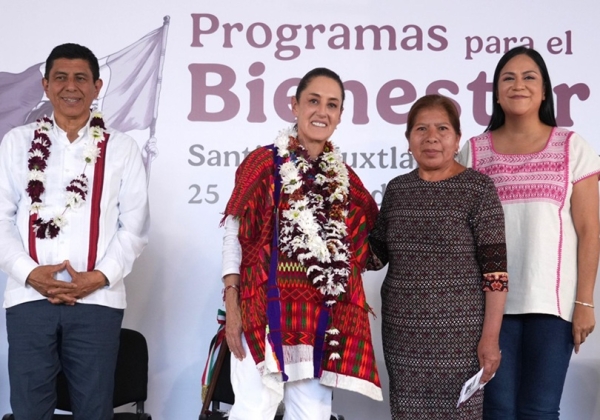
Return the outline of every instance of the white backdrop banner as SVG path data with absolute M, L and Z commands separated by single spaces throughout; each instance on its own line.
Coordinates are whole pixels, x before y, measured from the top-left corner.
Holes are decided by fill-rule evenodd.
M 101 59 L 101 76 L 105 82 L 98 103 L 111 125 L 133 136 L 142 149 L 148 170 L 152 218 L 151 242 L 126 281 L 128 292 L 125 326 L 142 331 L 149 341 L 150 371 L 148 410 L 156 420 L 195 419 L 200 412 L 200 383 L 209 342 L 217 328 L 216 313 L 222 306 L 220 272 L 222 232 L 218 225 L 232 189 L 235 169 L 246 155 L 257 146 L 272 143 L 278 131 L 291 123 L 290 98 L 300 77 L 313 67 L 328 67 L 340 74 L 345 84 L 347 99 L 342 119 L 333 139 L 379 203 L 390 179 L 415 167 L 403 133 L 410 105 L 423 94 L 439 92 L 452 98 L 460 108 L 464 140 L 483 131 L 491 113 L 491 82 L 496 63 L 504 52 L 517 45 L 533 46 L 544 56 L 553 82 L 558 124 L 580 133 L 600 152 L 595 119 L 600 108 L 600 58 L 600 8 L 594 0 L 465 1 L 449 3 L 443 0 L 403 1 L 335 0 L 241 1 L 202 2 L 185 0 L 175 2 L 106 0 L 91 7 L 72 0 L 50 3 L 28 0 L 3 3 L 0 35 L 0 134 L 50 111 L 40 83 L 45 59 L 54 46 L 68 41 L 86 45 Z M 562 404 L 562 419 L 600 419 L 600 340 L 596 332 L 572 360 Z M 353 420 L 389 418 L 386 374 L 381 347 L 381 320 L 373 319 L 372 328 L 386 399 L 382 404 L 345 391 L 335 391 L 334 410 Z M 0 344 L 0 412 L 10 412 L 6 340 Z M 385 271 L 365 275 L 366 296 L 376 313 L 380 313 L 379 291 Z M 3 311 L 0 315 L 0 336 L 6 337 Z M 0 274 L 0 287 L 6 282 Z

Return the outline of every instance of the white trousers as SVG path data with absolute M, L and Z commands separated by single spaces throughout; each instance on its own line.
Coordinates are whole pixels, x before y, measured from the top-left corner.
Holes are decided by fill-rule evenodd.
M 270 420 L 274 418 L 279 404 L 282 399 L 278 393 L 264 385 L 258 370 L 249 350 L 246 340 L 242 337 L 243 344 L 246 355 L 242 361 L 237 360 L 232 354 L 231 359 L 231 381 L 235 397 L 235 403 L 230 412 L 229 420 Z M 318 379 L 305 379 L 284 384 L 283 400 L 285 408 L 284 420 L 329 420 L 331 415 L 332 388 L 321 385 Z

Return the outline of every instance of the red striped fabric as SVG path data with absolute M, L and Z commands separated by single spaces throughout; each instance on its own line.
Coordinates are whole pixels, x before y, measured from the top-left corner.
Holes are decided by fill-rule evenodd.
M 253 358 L 258 364 L 265 359 L 266 302 L 266 288 L 271 248 L 270 243 L 273 233 L 273 152 L 265 147 L 251 153 L 237 170 L 235 187 L 225 211 L 225 216 L 232 215 L 240 218 L 239 238 L 242 248 L 241 281 L 241 303 L 243 330 Z M 339 350 L 342 360 L 330 360 L 327 356 L 322 358 L 322 366 L 324 370 L 368 381 L 380 388 L 380 382 L 370 332 L 368 314 L 371 309 L 366 300 L 362 283 L 361 272 L 366 265 L 368 254 L 368 232 L 373 227 L 378 211 L 378 207 L 353 170 L 349 168 L 351 202 L 347 222 L 348 231 L 351 241 L 351 273 L 346 292 L 335 305 L 332 312 L 333 323 L 341 332 Z M 314 345 L 317 320 L 322 306 L 322 297 L 306 278 L 304 266 L 299 270 L 297 261 L 290 261 L 285 254 L 280 254 L 277 279 L 280 290 L 282 338 L 284 345 Z M 287 202 L 283 197 L 279 210 L 286 208 Z
M 30 214 L 29 223 L 29 236 L 28 240 L 29 244 L 29 254 L 32 259 L 38 264 L 37 250 L 36 249 L 36 236 L 34 226 L 34 224 L 37 219 L 37 214 Z
M 110 135 L 106 132 L 104 132 L 104 141 L 99 143 L 100 154 L 96 161 L 94 171 L 94 178 L 92 190 L 90 221 L 90 232 L 88 258 L 87 271 L 92 271 L 94 268 L 96 263 L 98 242 L 100 230 L 100 222 L 101 210 L 100 206 L 101 202 L 103 188 L 107 145 Z

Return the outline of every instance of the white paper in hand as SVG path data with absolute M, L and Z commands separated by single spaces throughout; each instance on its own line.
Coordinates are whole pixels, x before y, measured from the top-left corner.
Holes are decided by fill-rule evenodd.
M 483 372 L 483 367 L 478 373 L 466 381 L 461 390 L 460 396 L 457 404 L 457 408 L 463 403 L 469 399 L 474 393 L 483 388 L 486 385 L 481 383 L 480 382 Z

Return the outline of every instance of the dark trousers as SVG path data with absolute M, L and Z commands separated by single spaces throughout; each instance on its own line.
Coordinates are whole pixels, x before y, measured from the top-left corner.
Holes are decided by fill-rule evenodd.
M 502 353 L 502 360 L 496 375 L 484 388 L 484 420 L 559 420 L 560 402 L 568 367 L 573 349 L 572 324 L 558 317 L 544 314 L 525 314 L 523 315 L 504 315 L 500 336 L 500 346 Z
M 62 368 L 68 381 L 72 407 L 75 419 L 90 420 L 112 420 L 113 412 L 112 403 L 115 371 L 121 325 L 124 311 L 99 305 L 77 304 L 73 306 L 53 305 L 45 299 L 14 306 L 6 310 L 7 333 L 9 346 L 8 363 L 11 392 L 10 399 L 13 412 L 16 420 L 51 420 L 56 404 L 56 376 Z

